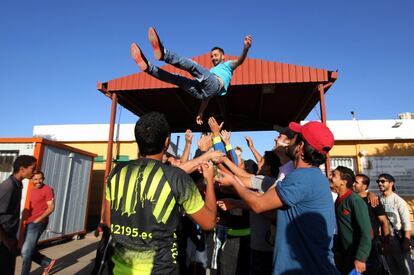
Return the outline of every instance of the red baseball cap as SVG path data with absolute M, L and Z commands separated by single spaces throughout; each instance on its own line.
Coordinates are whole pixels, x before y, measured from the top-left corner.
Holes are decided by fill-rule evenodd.
M 301 133 L 303 137 L 309 144 L 313 148 L 322 154 L 327 154 L 334 144 L 334 137 L 332 133 L 329 128 L 320 122 L 316 121 L 312 121 L 302 125 L 295 122 L 291 122 L 288 127 L 295 133 Z

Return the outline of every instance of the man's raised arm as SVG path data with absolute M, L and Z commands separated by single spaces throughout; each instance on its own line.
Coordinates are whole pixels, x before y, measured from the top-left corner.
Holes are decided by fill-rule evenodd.
M 252 37 L 249 35 L 247 35 L 244 39 L 244 47 L 242 52 L 238 58 L 238 59 L 232 62 L 232 66 L 234 70 L 235 69 L 243 63 L 252 44 Z
M 217 208 L 217 204 L 216 199 L 214 188 L 214 170 L 212 165 L 205 161 L 201 166 L 201 167 L 206 183 L 205 203 L 203 207 L 198 211 L 190 215 L 193 220 L 204 230 L 209 230 L 213 229 L 216 223 Z

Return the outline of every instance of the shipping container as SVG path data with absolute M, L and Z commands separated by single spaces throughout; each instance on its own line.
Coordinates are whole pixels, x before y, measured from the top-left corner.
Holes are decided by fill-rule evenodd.
M 32 155 L 37 158 L 37 169 L 43 171 L 45 175 L 45 183 L 51 187 L 54 191 L 55 199 L 55 209 L 49 218 L 49 223 L 47 229 L 41 236 L 40 241 L 50 241 L 76 235 L 82 235 L 86 233 L 87 217 L 87 213 L 89 198 L 91 176 L 95 154 L 42 138 L 0 138 L 0 184 L 8 177 L 12 174 L 12 164 L 18 155 Z M 23 222 L 26 218 L 25 214 L 29 207 L 29 197 L 32 184 L 30 181 L 24 179 L 21 206 L 21 226 L 19 234 L 20 241 L 23 232 L 22 227 Z

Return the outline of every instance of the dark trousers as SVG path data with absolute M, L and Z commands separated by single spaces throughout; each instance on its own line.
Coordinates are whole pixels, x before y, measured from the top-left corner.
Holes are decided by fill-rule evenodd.
M 7 247 L 5 247 L 0 241 L 0 274 L 9 275 L 14 275 L 16 260 L 16 254 L 10 252 Z
M 207 239 L 207 246 L 208 266 L 211 275 L 240 275 L 249 274 L 250 256 L 250 235 L 238 237 L 228 235 L 226 226 L 216 225 L 215 231 L 210 233 Z
M 114 265 L 111 259 L 113 250 L 111 243 L 108 247 L 108 243 L 110 238 L 110 232 L 109 228 L 105 225 L 102 224 L 100 225 L 103 231 L 102 236 L 97 248 L 95 262 L 94 267 L 91 273 L 89 274 L 93 275 L 108 274 L 113 274 L 112 272 Z M 106 273 L 102 272 L 106 269 Z
M 238 275 L 249 274 L 250 256 L 250 236 L 234 237 L 228 235 L 226 240 L 222 248 L 221 256 L 220 261 L 220 275 Z
M 366 263 L 366 270 L 363 275 L 376 275 L 380 274 L 381 263 L 380 260 L 380 250 L 381 248 L 379 240 L 375 239 L 372 242 L 371 251 Z
M 251 248 L 250 259 L 250 275 L 257 275 L 255 274 L 264 275 L 271 275 L 273 270 L 272 268 L 273 256 L 273 251 L 260 251 L 252 249 Z

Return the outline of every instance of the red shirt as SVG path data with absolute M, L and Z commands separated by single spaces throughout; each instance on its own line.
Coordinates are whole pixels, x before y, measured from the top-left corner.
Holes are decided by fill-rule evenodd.
M 47 185 L 44 185 L 40 188 L 35 188 L 35 187 L 31 189 L 30 197 L 30 201 L 29 212 L 28 222 L 32 222 L 38 218 L 40 216 L 46 211 L 48 207 L 47 202 L 51 201 L 55 198 L 54 197 L 53 189 L 51 188 Z M 42 222 L 48 222 L 48 218 L 47 218 Z

